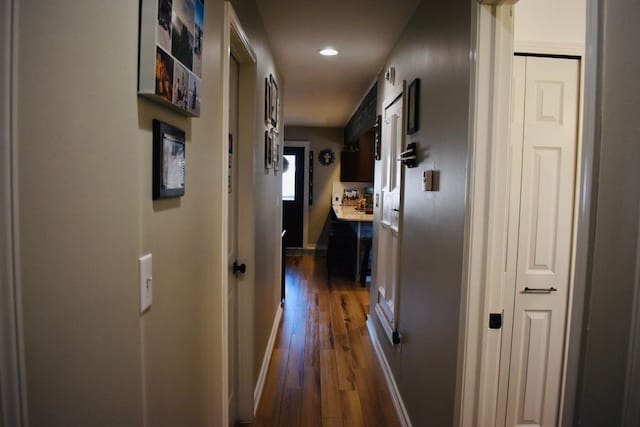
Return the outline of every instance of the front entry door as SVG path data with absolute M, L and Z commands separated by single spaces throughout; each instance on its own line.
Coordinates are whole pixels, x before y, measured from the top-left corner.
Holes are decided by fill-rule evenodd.
M 380 189 L 376 197 L 375 207 L 376 211 L 374 226 L 378 236 L 377 241 L 373 282 L 377 290 L 377 303 L 375 309 L 378 317 L 389 336 L 397 329 L 398 303 L 399 258 L 400 244 L 402 171 L 400 163 L 396 161 L 402 151 L 404 131 L 403 110 L 403 95 L 399 96 L 387 103 L 385 109 L 382 130 L 380 174 L 376 174 L 375 181 L 380 183 Z
M 287 163 L 287 170 L 283 172 L 283 228 L 286 232 L 284 239 L 284 245 L 287 247 L 294 247 L 299 248 L 303 247 L 304 221 L 304 165 L 305 147 L 284 147 L 284 162 Z
M 512 159 L 507 258 L 505 281 L 510 290 L 512 304 L 505 305 L 505 323 L 513 324 L 511 337 L 505 336 L 501 358 L 499 416 L 507 426 L 557 426 L 561 390 L 562 365 L 569 291 L 573 207 L 575 188 L 579 83 L 579 60 L 515 56 L 514 61 L 514 96 L 512 111 Z

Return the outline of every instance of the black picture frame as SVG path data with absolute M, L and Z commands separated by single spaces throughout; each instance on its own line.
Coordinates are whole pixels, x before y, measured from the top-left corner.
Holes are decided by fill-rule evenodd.
M 185 168 L 186 154 L 185 133 L 183 130 L 154 118 L 153 123 L 153 163 L 152 196 L 153 200 L 180 197 L 185 194 Z
M 264 109 L 264 115 L 265 123 L 270 124 L 270 111 L 271 89 L 271 85 L 269 77 L 265 77 L 265 86 Z
M 274 77 L 270 73 L 269 80 L 270 85 L 269 94 L 269 120 L 272 126 L 277 128 L 278 120 L 278 86 L 276 81 Z
M 271 132 L 267 129 L 265 132 L 265 170 L 273 169 L 273 140 Z
M 415 133 L 419 130 L 420 92 L 420 79 L 416 78 L 409 84 L 407 90 L 408 94 L 407 101 L 407 109 L 408 113 L 407 118 L 407 134 L 411 135 Z

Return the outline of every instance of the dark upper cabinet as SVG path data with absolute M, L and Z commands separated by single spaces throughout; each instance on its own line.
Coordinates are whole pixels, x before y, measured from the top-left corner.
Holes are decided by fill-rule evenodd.
M 374 174 L 374 130 L 369 130 L 359 137 L 358 151 L 345 151 L 341 153 L 341 171 L 340 180 L 346 182 L 373 182 Z

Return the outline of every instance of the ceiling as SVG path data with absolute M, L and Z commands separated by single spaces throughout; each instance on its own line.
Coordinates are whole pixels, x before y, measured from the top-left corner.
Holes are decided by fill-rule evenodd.
M 373 82 L 420 0 L 256 0 L 280 72 L 284 79 L 284 124 L 290 126 L 343 127 L 353 113 Z M 328 45 L 341 51 L 339 55 L 331 57 L 320 56 L 317 51 Z

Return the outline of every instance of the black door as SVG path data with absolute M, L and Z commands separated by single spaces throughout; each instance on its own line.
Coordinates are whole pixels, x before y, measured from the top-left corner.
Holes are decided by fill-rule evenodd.
M 283 228 L 286 232 L 284 239 L 284 243 L 286 247 L 302 247 L 303 243 L 303 220 L 304 198 L 304 163 L 305 149 L 302 147 L 285 147 L 283 166 L 287 169 L 283 173 Z

